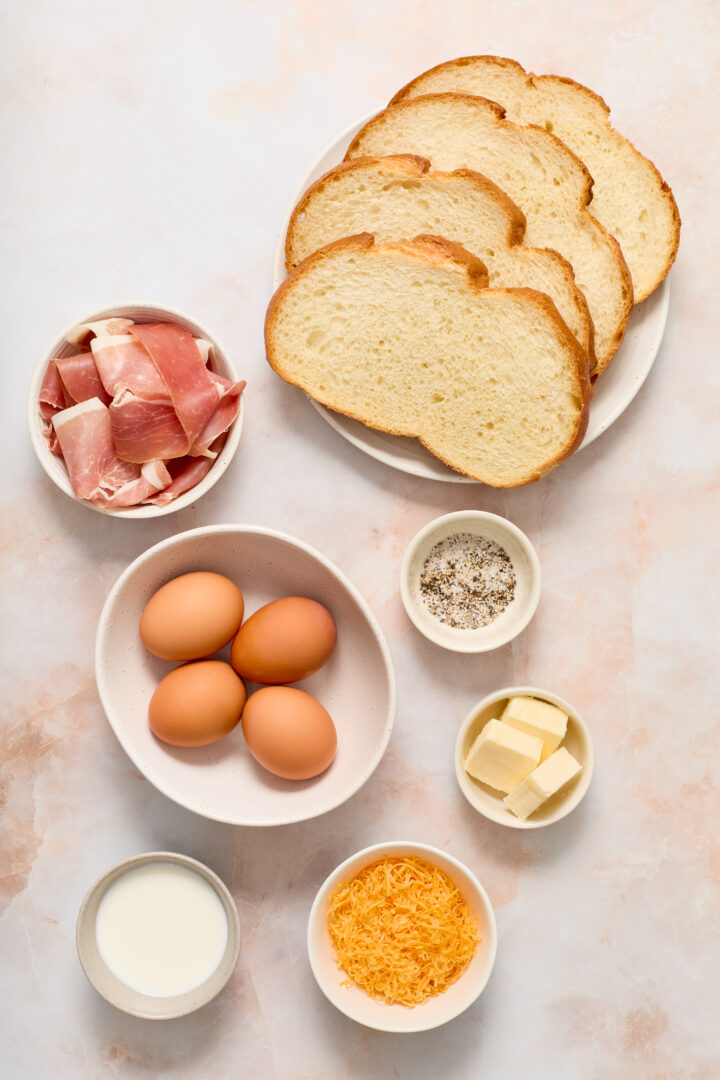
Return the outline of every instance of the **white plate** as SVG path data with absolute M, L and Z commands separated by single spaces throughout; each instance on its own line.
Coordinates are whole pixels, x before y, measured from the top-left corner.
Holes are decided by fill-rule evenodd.
M 587 446 L 612 425 L 632 401 L 647 377 L 658 352 L 666 324 L 669 301 L 669 285 L 667 279 L 654 293 L 634 310 L 622 346 L 597 383 L 591 408 L 588 429 L 579 450 Z M 470 478 L 460 475 L 431 455 L 417 440 L 390 435 L 364 426 L 359 422 L 332 411 L 310 399 L 313 405 L 328 423 L 348 441 L 370 456 L 401 471 L 424 478 L 457 483 L 477 483 Z M 326 149 L 305 177 L 293 201 L 277 245 L 273 270 L 273 286 L 276 290 L 286 277 L 284 247 L 287 228 L 294 207 L 308 187 L 342 160 L 350 143 L 359 130 L 377 114 L 373 113 L 347 130 Z
M 167 797 L 202 816 L 236 825 L 270 826 L 310 819 L 341 805 L 367 781 L 385 752 L 394 722 L 396 699 L 392 661 L 382 632 L 365 601 L 342 572 L 320 553 L 295 538 L 273 530 L 246 525 L 207 526 L 172 536 L 144 552 L 124 571 L 109 594 L 100 617 L 95 650 L 96 682 L 103 707 L 120 744 L 143 775 Z M 315 674 L 295 685 L 316 697 L 330 712 L 338 732 L 338 749 L 333 763 L 320 776 L 304 781 L 284 780 L 269 773 L 249 754 L 240 725 L 219 742 L 196 748 L 171 747 L 153 736 L 147 720 L 148 703 L 160 679 L 176 665 L 154 657 L 143 647 L 138 630 L 142 610 L 156 590 L 168 580 L 193 570 L 213 570 L 234 580 L 242 591 L 248 615 L 270 601 L 283 596 L 307 596 L 327 605 L 338 627 L 337 647 L 328 662 Z M 228 659 L 228 646 L 215 656 Z

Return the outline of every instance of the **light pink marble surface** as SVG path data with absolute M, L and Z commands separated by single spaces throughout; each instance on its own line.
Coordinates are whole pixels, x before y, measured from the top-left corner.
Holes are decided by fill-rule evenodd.
M 717 752 L 718 288 L 718 6 L 711 0 L 614 0 L 586 7 L 567 0 L 372 0 L 352 5 L 319 0 L 12 3 L 2 3 L 3 289 L 3 676 L 0 1074 L 5 1078 L 159 1077 L 312 1080 L 534 1077 L 556 1080 L 712 1080 L 720 1074 L 717 1000 L 720 861 Z M 684 223 L 665 341 L 647 386 L 612 430 L 540 484 L 506 493 L 414 480 L 366 458 L 336 435 L 301 396 L 272 376 L 263 359 L 262 327 L 276 233 L 300 177 L 337 131 L 384 102 L 414 74 L 443 59 L 473 51 L 513 56 L 532 69 L 573 76 L 607 97 L 617 126 L 655 160 L 676 192 Z M 347 573 L 372 605 L 390 641 L 398 676 L 399 712 L 389 751 L 370 783 L 344 807 L 314 822 L 260 833 L 203 821 L 163 798 L 132 768 L 105 721 L 93 684 L 95 623 L 110 585 L 130 560 L 159 538 L 199 523 L 252 522 L 284 529 L 319 547 Z M 24 396 L 32 366 L 57 328 L 96 305 L 137 297 L 186 309 L 218 333 L 248 381 L 246 424 L 238 456 L 219 485 L 194 508 L 150 524 L 109 520 L 73 504 L 50 485 L 32 455 L 24 420 Z M 312 981 L 304 946 L 306 916 L 318 885 L 338 862 L 363 845 L 393 837 L 413 838 L 443 847 L 470 865 L 487 887 L 497 913 L 500 938 L 497 968 L 481 1001 L 446 1028 L 416 1037 L 392 1037 L 357 1027 L 328 1005 Z M 240 963 L 226 993 L 193 1017 L 158 1026 L 124 1016 L 95 996 L 75 959 L 74 920 L 85 889 L 106 866 L 122 857 L 160 847 L 202 858 L 224 877 L 236 897 L 245 933 Z M 401 553 L 414 532 L 434 515 L 469 506 L 506 514 L 532 537 L 543 564 L 544 592 L 535 622 L 514 644 L 481 658 L 451 656 L 421 639 L 404 615 L 397 590 Z M 459 721 L 478 698 L 508 682 L 542 685 L 572 700 L 594 732 L 598 768 L 587 800 L 568 820 L 525 836 L 477 817 L 455 788 L 451 750 Z

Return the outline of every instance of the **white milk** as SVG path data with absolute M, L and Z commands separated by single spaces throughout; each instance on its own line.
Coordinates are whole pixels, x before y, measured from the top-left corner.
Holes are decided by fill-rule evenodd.
M 99 905 L 96 920 L 96 940 L 102 959 L 113 974 L 130 988 L 153 996 L 176 996 L 198 987 L 216 970 L 224 954 L 228 938 L 228 924 L 223 904 L 212 886 L 199 874 L 178 864 L 157 861 L 127 871 L 108 888 Z

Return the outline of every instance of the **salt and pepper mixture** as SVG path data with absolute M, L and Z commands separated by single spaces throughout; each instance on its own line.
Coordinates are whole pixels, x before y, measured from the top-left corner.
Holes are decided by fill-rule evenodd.
M 433 547 L 423 565 L 419 587 L 423 602 L 433 616 L 454 628 L 474 630 L 487 625 L 496 619 L 515 598 L 516 578 L 510 557 L 501 546 L 488 538 L 468 533 L 456 533 L 444 538 Z

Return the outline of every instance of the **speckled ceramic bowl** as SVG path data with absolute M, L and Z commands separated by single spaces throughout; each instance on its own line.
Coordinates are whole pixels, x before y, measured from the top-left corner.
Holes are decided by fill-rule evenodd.
M 75 496 L 66 467 L 62 459 L 50 451 L 47 440 L 43 434 L 42 423 L 38 408 L 38 398 L 48 363 L 52 358 L 75 355 L 79 348 L 68 343 L 66 336 L 75 326 L 114 317 L 131 318 L 137 323 L 160 322 L 172 322 L 195 336 L 210 341 L 212 348 L 208 366 L 218 374 L 234 382 L 238 380 L 238 375 L 226 351 L 209 331 L 187 315 L 175 309 L 153 305 L 137 303 L 114 305 L 81 317 L 71 323 L 49 347 L 34 370 L 28 393 L 28 424 L 31 441 L 38 460 L 49 477 L 61 491 L 86 508 L 111 516 L 132 519 L 149 519 L 173 513 L 197 502 L 222 476 L 237 450 L 242 428 L 244 413 L 244 394 L 240 399 L 240 408 L 236 419 L 227 433 L 225 441 L 207 475 L 194 487 L 165 506 L 148 505 L 116 509 L 104 509 Z
M 316 550 L 282 533 L 245 524 L 203 527 L 168 538 L 145 552 L 128 567 L 111 590 L 101 615 L 96 642 L 96 678 L 101 701 L 115 734 L 138 769 L 165 795 L 198 814 L 232 824 L 263 826 L 285 824 L 315 817 L 340 805 L 364 784 L 383 757 L 392 729 L 395 711 L 395 684 L 391 658 L 381 630 L 365 601 L 338 568 Z M 316 697 L 332 716 L 338 733 L 338 751 L 328 770 L 310 780 L 293 781 L 274 776 L 258 764 L 247 749 L 240 725 L 223 739 L 206 747 L 182 748 L 167 745 L 152 735 L 147 718 L 148 703 L 158 683 L 175 665 L 152 656 L 141 643 L 138 627 L 144 606 L 159 587 L 176 576 L 195 570 L 210 570 L 226 575 L 238 585 L 244 595 L 246 617 L 269 601 L 285 596 L 308 596 L 326 605 L 335 619 L 338 632 L 337 645 L 329 661 L 316 673 L 295 685 Z M 228 659 L 228 647 L 215 655 Z
M 177 1018 L 193 1012 L 209 1002 L 223 989 L 236 967 L 241 945 L 241 930 L 237 909 L 230 892 L 218 876 L 205 865 L 187 856 L 168 852 L 154 852 L 134 856 L 113 866 L 103 873 L 91 887 L 84 899 L 79 911 L 76 929 L 76 940 L 79 959 L 87 978 L 99 994 L 112 1005 L 124 1012 L 140 1018 L 157 1020 Z M 162 996 L 148 995 L 129 987 L 109 970 L 99 951 L 96 935 L 96 920 L 99 905 L 108 888 L 126 872 L 148 864 L 166 861 L 179 865 L 198 874 L 210 884 L 221 901 L 227 918 L 228 938 L 224 954 L 218 966 L 209 978 L 196 988 L 178 996 Z
M 493 910 L 485 890 L 469 868 L 442 850 L 412 841 L 394 841 L 368 847 L 351 856 L 333 871 L 318 891 L 310 913 L 308 925 L 308 953 L 312 970 L 319 987 L 331 1003 L 348 1017 L 366 1026 L 382 1031 L 405 1033 L 425 1031 L 441 1026 L 465 1011 L 482 993 L 491 975 L 497 950 L 497 929 Z M 444 870 L 458 887 L 477 922 L 481 940 L 471 961 L 458 980 L 442 993 L 413 1008 L 398 1004 L 390 1005 L 370 997 L 360 987 L 343 985 L 347 978 L 346 973 L 338 966 L 327 926 L 326 913 L 329 897 L 338 885 L 349 880 L 367 866 L 386 856 L 408 856 L 415 856 Z
M 489 512 L 468 510 L 447 514 L 432 521 L 417 533 L 406 549 L 401 568 L 400 584 L 401 596 L 407 614 L 418 630 L 428 639 L 448 650 L 464 653 L 478 653 L 495 649 L 509 642 L 524 630 L 535 613 L 540 597 L 541 575 L 538 557 L 527 536 L 509 520 Z M 491 540 L 503 548 L 511 559 L 516 580 L 514 599 L 498 617 L 485 626 L 475 629 L 459 629 L 442 622 L 432 614 L 423 601 L 420 591 L 420 581 L 425 561 L 435 545 L 456 533 L 468 533 Z
M 537 829 L 561 820 L 580 804 L 590 786 L 594 765 L 594 751 L 589 729 L 578 712 L 564 699 L 550 692 L 533 687 L 519 686 L 504 688 L 482 699 L 470 712 L 463 722 L 456 738 L 454 760 L 456 777 L 461 791 L 472 806 L 487 818 L 505 826 L 518 829 Z M 563 710 L 568 716 L 567 734 L 561 743 L 583 767 L 582 772 L 565 788 L 552 797 L 525 820 L 518 817 L 504 805 L 503 794 L 473 778 L 465 771 L 464 760 L 476 737 L 490 719 L 498 719 L 510 698 L 520 696 L 534 697 L 548 702 Z

